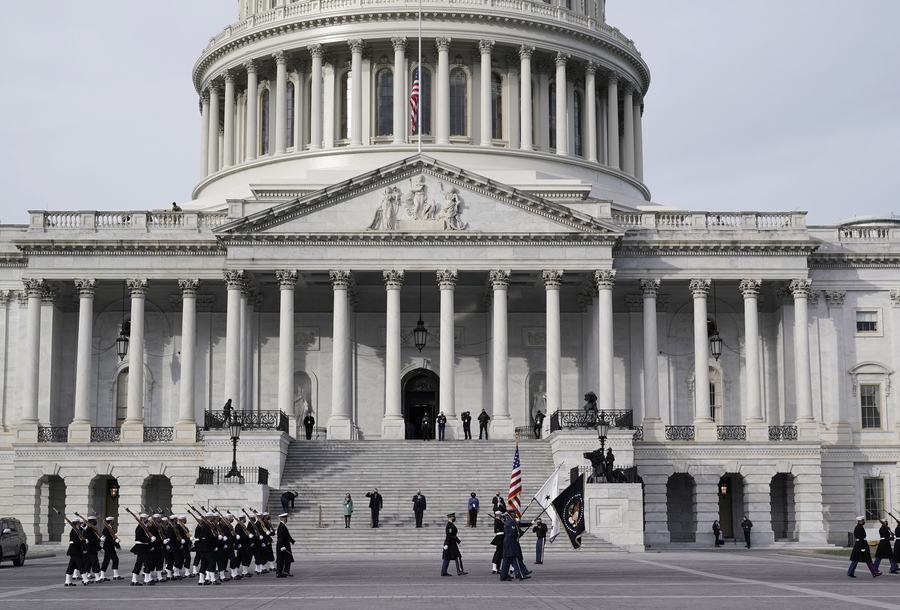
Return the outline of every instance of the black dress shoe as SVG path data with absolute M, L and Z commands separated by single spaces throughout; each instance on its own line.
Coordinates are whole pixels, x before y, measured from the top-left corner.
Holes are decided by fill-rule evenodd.
M 467 575 L 468 573 L 469 572 L 461 571 L 456 573 L 458 574 L 456 575 Z
M 133 586 L 143 586 L 143 583 L 137 582 L 131 582 L 130 585 Z
M 441 573 L 440 576 L 444 577 L 448 577 L 452 575 L 448 573 Z
M 847 576 L 852 578 L 856 578 L 855 574 L 847 574 Z
M 875 572 L 877 573 L 873 574 L 873 578 L 877 578 L 879 576 L 883 574 L 880 572 Z

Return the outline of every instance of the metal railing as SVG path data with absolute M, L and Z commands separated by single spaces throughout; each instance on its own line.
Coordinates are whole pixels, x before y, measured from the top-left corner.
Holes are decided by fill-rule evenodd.
M 570 468 L 570 482 L 573 482 L 579 475 L 586 474 L 586 482 L 591 484 L 598 483 L 639 483 L 643 481 L 638 475 L 636 466 L 617 467 L 613 469 L 612 481 L 609 481 L 601 476 L 601 480 L 598 481 L 593 478 L 594 471 L 593 467 L 588 465 L 581 465 Z
M 226 484 L 251 484 L 268 485 L 268 479 L 269 473 L 267 469 L 260 467 L 248 466 L 237 468 L 241 475 L 240 477 L 226 477 L 226 475 L 231 472 L 231 467 L 200 467 L 196 484 L 201 485 Z
M 665 428 L 665 436 L 666 440 L 675 441 L 691 441 L 695 440 L 695 430 L 693 425 L 683 426 L 671 426 L 667 425 Z
M 196 432 L 195 441 L 199 443 L 200 442 L 205 442 L 205 437 L 204 430 L 199 424 L 196 428 Z
M 68 427 L 52 427 L 38 426 L 38 442 L 63 443 L 68 442 Z
M 279 410 L 264 410 L 260 411 L 242 410 L 232 410 L 230 418 L 221 411 L 206 411 L 204 419 L 204 430 L 215 430 L 228 428 L 232 420 L 240 421 L 244 430 L 277 430 L 285 433 L 289 431 L 287 415 Z
M 769 426 L 768 431 L 768 439 L 771 441 L 789 441 L 798 440 L 798 433 L 797 426 L 789 425 L 783 426 Z
M 633 442 L 642 441 L 644 440 L 643 433 L 643 426 L 636 426 L 632 439 Z
M 515 432 L 519 439 L 524 440 L 532 440 L 536 439 L 534 434 L 534 430 L 532 426 L 524 426 L 520 427 L 516 427 Z
M 563 429 L 596 429 L 602 414 L 611 428 L 628 429 L 633 429 L 633 410 L 611 410 L 607 411 L 583 410 L 561 411 L 552 414 L 550 421 L 550 432 Z
M 740 425 L 726 425 L 722 426 L 717 426 L 717 439 L 721 441 L 726 441 L 733 440 L 742 441 L 747 440 L 746 426 Z
M 91 443 L 118 442 L 121 440 L 121 435 L 120 428 L 116 427 L 91 427 Z
M 174 427 L 144 427 L 143 434 L 143 442 L 172 442 L 174 439 Z

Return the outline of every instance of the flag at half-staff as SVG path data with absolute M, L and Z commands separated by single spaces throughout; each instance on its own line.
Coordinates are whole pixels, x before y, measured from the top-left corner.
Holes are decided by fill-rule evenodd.
M 521 517 L 521 506 L 520 495 L 522 491 L 522 482 L 521 467 L 517 437 L 515 451 L 510 480 L 507 502 L 507 506 L 508 510 L 513 511 L 517 518 Z
M 562 527 L 569 539 L 574 549 L 579 549 L 581 545 L 581 539 L 585 531 L 584 506 L 584 475 L 582 474 L 573 482 L 557 497 L 553 500 L 552 504 L 557 514 Z
M 548 539 L 551 543 L 561 532 L 560 519 L 553 507 L 553 500 L 559 495 L 558 484 L 558 474 L 562 464 L 559 465 L 544 484 L 533 497 L 533 501 L 539 505 L 547 515 L 550 520 L 550 525 L 548 535 Z

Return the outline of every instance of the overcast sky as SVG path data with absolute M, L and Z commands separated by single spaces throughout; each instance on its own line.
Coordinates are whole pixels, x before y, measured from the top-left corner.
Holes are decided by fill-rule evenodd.
M 690 210 L 809 210 L 808 224 L 830 224 L 852 215 L 900 213 L 896 188 L 900 179 L 900 35 L 900 0 L 608 0 L 607 21 L 635 41 L 653 75 L 644 113 L 645 180 L 658 203 Z M 5 34 L 0 38 L 2 94 L 0 98 L 0 222 L 26 223 L 28 209 L 74 210 L 87 209 L 122 210 L 166 207 L 173 201 L 188 201 L 199 172 L 199 113 L 190 70 L 208 39 L 237 18 L 236 0 L 157 0 L 153 1 L 45 0 L 4 3 Z

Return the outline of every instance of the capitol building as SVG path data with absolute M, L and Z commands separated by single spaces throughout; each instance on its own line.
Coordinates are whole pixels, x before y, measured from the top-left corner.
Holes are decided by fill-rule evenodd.
M 192 68 L 198 103 L 198 181 L 190 197 L 169 209 L 104 212 L 77 208 L 30 211 L 28 225 L 0 225 L 0 485 L 0 513 L 20 517 L 34 543 L 60 539 L 52 506 L 95 508 L 177 506 L 196 501 L 203 473 L 231 462 L 233 446 L 221 408 L 228 399 L 247 423 L 240 439 L 242 465 L 267 468 L 268 486 L 278 490 L 291 443 L 306 443 L 302 419 L 314 416 L 313 443 L 395 441 L 417 436 L 423 415 L 448 417 L 448 441 L 463 442 L 462 413 L 490 414 L 490 439 L 548 444 L 571 468 L 589 463 L 572 457 L 597 448 L 597 432 L 584 430 L 584 394 L 595 392 L 598 410 L 612 421 L 608 442 L 642 484 L 643 541 L 651 546 L 708 542 L 714 518 L 729 533 L 746 513 L 754 520 L 754 545 L 844 545 L 857 515 L 878 518 L 897 507 L 900 418 L 893 374 L 900 363 L 900 217 L 868 217 L 833 226 L 808 226 L 804 211 L 720 213 L 712 200 L 685 211 L 654 201 L 644 178 L 642 114 L 665 100 L 653 100 L 650 70 L 632 40 L 605 20 L 605 0 L 425 1 L 419 34 L 418 3 L 406 0 L 371 2 L 239 0 L 235 22 L 213 35 Z M 547 413 L 542 440 L 528 439 L 537 409 Z M 790 201 L 784 208 L 809 209 L 815 201 Z M 413 86 L 420 115 L 410 116 Z

